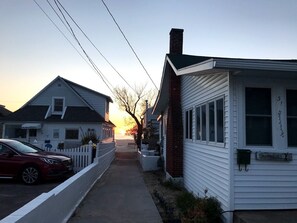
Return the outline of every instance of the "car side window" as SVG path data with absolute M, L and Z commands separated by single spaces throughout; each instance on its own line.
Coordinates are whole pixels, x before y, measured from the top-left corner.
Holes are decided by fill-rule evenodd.
M 9 153 L 10 152 L 12 151 L 6 146 L 1 144 L 0 145 L 0 155 Z

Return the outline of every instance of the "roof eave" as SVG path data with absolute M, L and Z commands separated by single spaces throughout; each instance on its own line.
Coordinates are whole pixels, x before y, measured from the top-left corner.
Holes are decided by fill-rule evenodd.
M 196 73 L 208 71 L 214 69 L 215 65 L 215 62 L 213 58 L 210 59 L 205 61 L 204 61 L 200 63 L 196 64 L 186 67 L 180 69 L 176 71 L 176 75 L 179 76 L 187 74 L 187 75 Z
M 217 70 L 263 70 L 278 71 L 297 72 L 297 63 L 292 61 L 293 62 L 285 61 L 266 60 L 244 59 L 240 59 L 220 58 L 213 58 L 206 61 L 186 67 L 180 69 L 175 72 L 179 76 L 183 75 L 200 74 L 206 74 L 212 71 Z
M 175 72 L 177 70 L 173 64 L 170 60 L 168 56 L 169 55 L 166 55 L 164 64 L 163 68 L 162 77 L 159 90 L 156 101 L 155 101 L 152 112 L 153 115 L 158 115 L 162 113 L 166 107 L 167 103 L 166 97 L 168 97 L 168 85 L 167 80 L 166 69 L 168 65 L 169 64 Z

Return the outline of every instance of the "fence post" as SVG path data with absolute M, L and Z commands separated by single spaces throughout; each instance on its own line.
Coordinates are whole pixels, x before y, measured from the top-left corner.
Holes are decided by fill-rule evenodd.
M 93 143 L 91 139 L 88 143 L 88 147 L 89 153 L 90 162 L 88 164 L 89 166 L 92 162 L 93 163 L 95 152 L 94 154 L 93 147 Z
M 96 146 L 96 157 L 95 155 L 96 158 L 99 157 L 99 147 L 100 143 L 98 142 Z

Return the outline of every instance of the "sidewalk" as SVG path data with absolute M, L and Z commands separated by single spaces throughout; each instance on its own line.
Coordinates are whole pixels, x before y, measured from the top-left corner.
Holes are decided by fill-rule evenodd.
M 133 146 L 128 146 L 128 140 L 117 140 L 117 147 L 116 158 L 110 167 L 98 182 L 94 186 L 80 205 L 76 211 L 74 216 L 67 223 L 119 223 L 117 222 L 126 223 L 146 223 L 161 223 L 162 220 L 156 207 L 147 189 L 142 176 L 141 170 L 136 159 L 137 155 L 136 150 Z

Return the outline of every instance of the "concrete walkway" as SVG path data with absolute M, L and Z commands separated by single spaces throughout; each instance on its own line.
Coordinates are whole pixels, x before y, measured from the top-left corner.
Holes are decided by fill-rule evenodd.
M 83 201 L 76 211 L 75 215 L 67 223 L 115 223 L 119 222 L 124 223 L 141 223 L 161 223 L 162 220 L 142 177 L 142 173 L 137 160 L 137 152 L 136 147 L 132 145 L 127 146 L 132 141 L 122 140 L 118 140 L 117 143 L 116 158 L 110 167 L 98 182 L 94 186 Z

